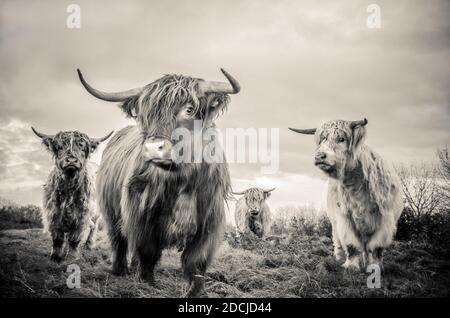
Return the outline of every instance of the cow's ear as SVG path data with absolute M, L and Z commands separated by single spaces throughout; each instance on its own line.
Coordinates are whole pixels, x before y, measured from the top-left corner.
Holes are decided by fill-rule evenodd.
M 350 144 L 353 151 L 357 150 L 364 142 L 366 135 L 366 130 L 365 126 L 364 126 L 358 125 L 360 126 L 355 126 L 352 130 L 351 142 Z
M 90 153 L 92 153 L 96 150 L 100 143 L 101 143 L 108 139 L 114 132 L 115 131 L 111 131 L 110 133 L 103 137 L 99 138 L 89 138 L 90 149 Z
M 55 144 L 53 140 L 53 138 L 47 137 L 41 139 L 43 144 L 49 152 L 56 153 L 56 149 Z
M 270 198 L 271 192 L 265 192 L 264 195 L 264 197 L 266 200 L 269 196 Z
M 124 101 L 120 106 L 122 110 L 127 116 L 128 117 L 132 118 L 136 118 L 137 116 L 138 110 L 139 96 L 134 96 Z
M 93 141 L 91 139 L 89 147 L 89 153 L 94 153 L 98 147 L 100 143 L 101 142 Z
M 31 128 L 35 135 L 39 137 L 41 140 L 43 144 L 49 151 L 54 153 L 56 152 L 56 148 L 54 142 L 54 135 L 49 135 L 38 132 L 35 128 L 31 127 Z

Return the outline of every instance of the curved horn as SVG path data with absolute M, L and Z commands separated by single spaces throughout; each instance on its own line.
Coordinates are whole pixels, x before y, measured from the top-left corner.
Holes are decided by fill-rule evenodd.
M 276 187 L 266 190 L 262 190 L 266 193 L 269 193 L 276 189 Z
M 352 129 L 358 126 L 365 126 L 368 122 L 366 118 L 362 119 L 364 120 L 352 121 L 350 123 L 350 128 Z
M 31 127 L 32 131 L 40 138 L 42 139 L 46 139 L 48 138 L 53 139 L 54 135 L 47 135 L 39 132 L 33 127 Z
M 99 138 L 91 138 L 91 141 L 96 143 L 100 143 L 108 139 L 114 132 L 115 131 L 111 131 L 109 134 L 103 137 Z
M 229 82 L 230 83 L 221 82 L 207 81 L 203 81 L 199 82 L 199 90 L 203 93 L 213 92 L 220 93 L 233 94 L 237 94 L 240 90 L 240 86 L 237 80 L 231 76 L 228 72 L 221 68 L 222 72 Z
M 113 92 L 109 93 L 98 90 L 89 85 L 84 79 L 83 75 L 79 69 L 77 69 L 78 75 L 80 80 L 82 84 L 91 95 L 100 99 L 111 102 L 119 102 L 138 95 L 141 94 L 144 89 L 144 87 L 137 88 L 124 91 L 120 92 Z
M 302 129 L 288 128 L 291 130 L 295 132 L 303 134 L 314 135 L 317 129 L 316 128 L 308 129 Z
M 233 192 L 232 190 L 232 194 L 237 195 L 244 195 L 245 193 L 245 191 L 237 192 Z

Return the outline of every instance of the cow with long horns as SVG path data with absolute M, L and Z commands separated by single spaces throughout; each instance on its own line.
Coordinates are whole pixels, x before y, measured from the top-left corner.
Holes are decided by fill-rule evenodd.
M 250 188 L 241 192 L 231 192 L 235 195 L 244 195 L 236 202 L 235 215 L 235 222 L 238 233 L 246 233 L 251 232 L 260 238 L 264 238 L 269 233 L 271 225 L 271 212 L 266 200 L 275 188 L 266 190 L 259 188 Z
M 201 131 L 215 126 L 214 120 L 226 109 L 229 102 L 229 94 L 237 94 L 241 88 L 238 83 L 227 71 L 221 70 L 229 82 L 213 82 L 180 75 L 167 75 L 143 87 L 115 93 L 106 93 L 93 88 L 84 79 L 80 71 L 78 71 L 81 82 L 88 92 L 100 99 L 112 102 L 120 102 L 120 106 L 127 116 L 135 118 L 137 125 L 125 127 L 113 136 L 104 150 L 97 178 L 99 208 L 106 221 L 112 248 L 112 272 L 116 275 L 127 274 L 127 251 L 137 256 L 141 278 L 154 285 L 154 269 L 161 256 L 162 250 L 171 246 L 176 246 L 183 251 L 181 257 L 182 267 L 190 285 L 187 296 L 206 296 L 204 285 L 204 275 L 211 262 L 223 231 L 225 199 L 230 195 L 230 178 L 227 163 L 205 161 L 194 163 L 176 160 L 179 154 L 173 151 L 177 141 L 174 137 L 176 131 L 188 131 L 193 135 L 192 144 L 205 142 L 203 133 L 194 132 L 194 121 L 202 121 Z
M 111 136 L 113 132 L 102 138 L 90 138 L 87 134 L 76 131 L 68 131 L 60 132 L 55 135 L 48 135 L 39 132 L 32 127 L 33 132 L 41 139 L 47 150 L 51 151 L 54 161 L 54 166 L 44 187 L 43 213 L 42 218 L 45 231 L 50 233 L 53 241 L 51 256 L 52 261 L 60 262 L 64 257 L 63 248 L 66 241 L 69 248 L 68 253 L 77 258 L 79 245 L 82 240 L 87 248 L 91 246 L 96 227 L 97 218 L 94 194 L 94 177 L 93 168 L 88 161 L 91 154 L 95 151 L 99 144 Z
M 356 121 L 335 120 L 324 123 L 319 129 L 290 129 L 298 133 L 314 135 L 317 147 L 314 159 L 314 164 L 329 177 L 327 213 L 332 225 L 332 232 L 335 258 L 345 261 L 342 267 L 359 271 L 361 265 L 376 264 L 382 267 L 382 260 L 383 250 L 390 245 L 396 230 L 396 225 L 403 208 L 403 204 L 399 179 L 394 170 L 374 151 L 364 144 L 367 119 Z

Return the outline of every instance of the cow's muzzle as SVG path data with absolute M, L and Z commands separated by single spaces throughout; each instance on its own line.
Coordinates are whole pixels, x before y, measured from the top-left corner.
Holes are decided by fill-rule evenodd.
M 173 161 L 171 157 L 172 145 L 171 141 L 165 138 L 155 137 L 151 137 L 144 142 L 143 149 L 143 154 L 146 160 L 155 165 L 162 168 L 167 169 L 174 167 L 175 163 Z
M 77 173 L 80 169 L 81 168 L 75 165 L 70 164 L 65 166 L 64 165 L 63 170 L 62 168 L 63 172 L 66 177 L 73 178 Z
M 331 174 L 335 172 L 336 168 L 335 169 L 335 164 L 326 160 L 318 160 L 317 157 L 314 163 L 317 167 L 326 173 Z

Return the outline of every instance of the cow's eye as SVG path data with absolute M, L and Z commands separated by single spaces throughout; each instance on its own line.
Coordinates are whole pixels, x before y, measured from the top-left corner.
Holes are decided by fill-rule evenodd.
M 211 107 L 215 108 L 215 107 L 219 106 L 219 102 L 216 98 L 211 104 Z
M 338 140 L 339 143 L 345 142 L 345 138 L 343 137 L 339 137 Z
M 193 105 L 189 104 L 187 104 L 185 108 L 185 111 L 187 115 L 192 116 L 194 113 L 195 109 Z

